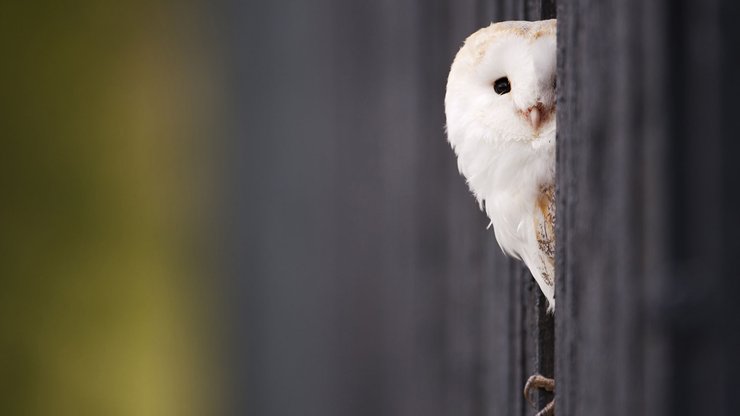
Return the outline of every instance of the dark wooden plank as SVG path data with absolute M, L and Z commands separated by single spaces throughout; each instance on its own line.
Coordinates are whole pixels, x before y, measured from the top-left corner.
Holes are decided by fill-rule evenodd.
M 561 89 L 558 106 L 559 180 L 558 235 L 558 303 L 556 337 L 557 344 L 558 410 L 564 414 L 638 414 L 644 388 L 639 368 L 643 368 L 644 358 L 640 345 L 645 305 L 638 293 L 642 226 L 639 208 L 641 185 L 636 179 L 642 174 L 639 161 L 642 131 L 640 102 L 643 90 L 641 80 L 632 77 L 640 64 L 632 42 L 639 39 L 638 33 L 623 33 L 630 19 L 639 19 L 635 12 L 611 3 L 596 6 L 575 2 L 567 4 L 559 13 L 559 85 Z
M 737 7 L 720 0 L 695 5 L 687 2 L 568 2 L 559 5 L 558 197 L 558 270 L 556 328 L 556 364 L 558 413 L 572 415 L 736 414 L 737 397 L 730 389 L 737 364 L 737 308 L 732 306 L 738 273 L 733 267 L 738 222 L 736 186 L 738 149 L 734 124 L 738 82 L 728 69 L 737 62 Z M 700 88 L 686 87 L 698 81 Z

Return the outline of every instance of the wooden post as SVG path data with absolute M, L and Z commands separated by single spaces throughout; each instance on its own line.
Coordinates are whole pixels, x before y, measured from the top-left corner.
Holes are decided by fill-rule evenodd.
M 734 375 L 738 368 L 738 312 L 735 299 L 740 280 L 734 263 L 738 252 L 738 145 L 736 124 L 738 80 L 732 68 L 737 67 L 738 9 L 731 1 L 714 0 L 706 2 L 576 1 L 559 3 L 558 206 L 556 348 L 557 410 L 560 415 L 736 415 L 739 395 L 733 393 Z

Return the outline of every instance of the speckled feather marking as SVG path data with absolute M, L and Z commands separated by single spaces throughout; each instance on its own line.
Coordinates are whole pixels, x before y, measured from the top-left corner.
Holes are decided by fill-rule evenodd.
M 536 210 L 534 218 L 534 226 L 540 254 L 541 267 L 540 268 L 544 282 L 549 286 L 554 286 L 554 274 L 555 238 L 554 224 L 555 226 L 555 192 L 554 185 L 550 184 L 541 187 L 539 196 L 536 203 Z
M 543 36 L 554 35 L 556 31 L 556 25 L 555 20 L 550 20 L 534 27 L 528 22 L 515 21 L 494 23 L 488 27 L 477 32 L 472 35 L 466 40 L 466 44 L 472 44 L 475 58 L 474 62 L 478 64 L 485 54 L 487 47 L 493 38 L 503 35 L 513 35 L 530 39 L 536 39 Z

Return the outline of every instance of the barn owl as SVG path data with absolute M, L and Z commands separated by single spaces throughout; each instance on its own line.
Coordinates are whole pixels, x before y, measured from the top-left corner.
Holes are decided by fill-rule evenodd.
M 550 309 L 554 308 L 554 218 L 555 130 L 556 20 L 532 22 L 518 21 L 495 23 L 470 35 L 457 55 L 449 73 L 445 103 L 448 140 L 457 155 L 458 166 L 480 206 L 487 213 L 497 241 L 506 254 L 522 260 L 530 270 L 549 303 Z
M 480 206 L 487 214 L 497 240 L 504 253 L 524 261 L 549 303 L 549 310 L 554 311 L 554 223 L 555 217 L 554 196 L 556 119 L 555 115 L 556 47 L 556 20 L 531 22 L 519 21 L 495 23 L 472 34 L 457 53 L 449 73 L 445 103 L 448 140 L 457 155 L 458 166 Z M 529 390 L 534 387 L 554 390 L 554 380 L 533 374 L 526 384 L 524 394 L 529 400 Z M 538 414 L 547 415 L 554 413 L 554 401 Z

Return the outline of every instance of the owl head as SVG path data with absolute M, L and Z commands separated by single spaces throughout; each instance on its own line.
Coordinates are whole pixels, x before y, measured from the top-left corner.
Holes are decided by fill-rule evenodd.
M 449 75 L 445 100 L 448 139 L 454 148 L 470 141 L 491 143 L 518 142 L 535 142 L 541 139 L 551 140 L 555 134 L 556 20 L 534 21 L 515 21 L 495 23 L 469 36 L 456 56 Z

